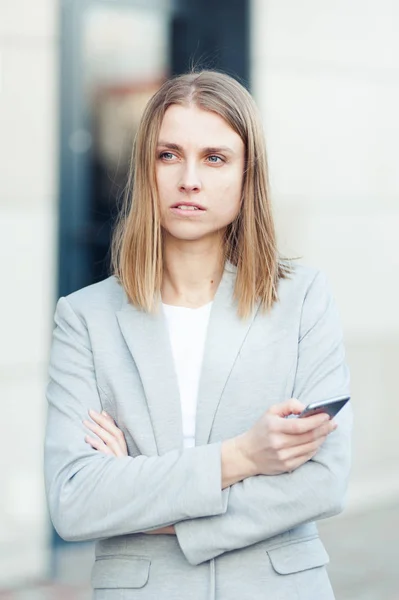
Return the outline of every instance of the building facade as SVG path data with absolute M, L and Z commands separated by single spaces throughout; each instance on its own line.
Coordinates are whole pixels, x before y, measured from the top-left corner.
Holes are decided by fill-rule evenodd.
M 112 17 L 120 33 L 118 43 L 105 26 L 107 1 L 88 2 L 83 31 L 74 28 L 73 1 L 39 0 L 4 0 L 0 7 L 0 250 L 3 261 L 0 363 L 0 391 L 3 409 L 1 423 L 0 586 L 49 573 L 54 535 L 48 519 L 42 480 L 42 449 L 46 410 L 44 390 L 55 300 L 59 294 L 104 275 L 100 268 L 105 257 L 112 213 L 106 203 L 112 193 L 116 199 L 123 184 L 115 177 L 105 196 L 96 188 L 123 153 L 123 144 L 131 143 L 123 125 L 130 114 L 136 114 L 154 87 L 172 68 L 181 69 L 180 58 L 193 53 L 186 40 L 195 37 L 194 23 L 200 23 L 200 5 L 208 39 L 214 39 L 207 23 L 213 19 L 211 4 L 191 2 L 193 21 L 179 4 L 155 2 L 151 13 L 145 10 L 152 3 L 130 0 L 108 3 L 130 11 L 132 28 L 139 18 L 141 32 L 149 31 L 155 41 L 133 83 L 125 86 L 129 71 L 116 69 L 118 57 L 114 50 L 136 53 L 127 28 L 123 30 L 117 13 Z M 322 268 L 330 277 L 342 318 L 351 373 L 355 417 L 353 468 L 347 511 L 361 510 L 399 497 L 399 479 L 394 475 L 399 456 L 395 426 L 399 413 L 395 374 L 399 356 L 399 275 L 399 172 L 397 168 L 399 129 L 399 37 L 399 6 L 392 0 L 321 3 L 314 0 L 253 0 L 247 3 L 248 26 L 236 28 L 240 2 L 230 2 L 218 17 L 227 33 L 222 46 L 227 48 L 234 38 L 248 58 L 248 66 L 236 56 L 232 63 L 209 42 L 199 52 L 218 57 L 214 64 L 246 75 L 264 118 L 272 192 L 281 248 L 286 256 L 303 256 L 303 262 Z M 75 94 L 68 102 L 66 82 L 76 59 L 64 46 L 68 27 L 85 42 L 80 60 L 86 63 L 86 80 L 75 81 Z M 99 69 L 98 39 L 109 61 L 108 69 Z M 68 112 L 68 107 L 83 107 L 79 123 Z M 93 95 L 93 82 L 104 86 L 108 93 Z M 93 128 L 88 130 L 87 109 L 91 100 Z M 64 179 L 75 168 L 72 184 Z M 90 196 L 97 204 L 79 201 Z M 94 5 L 103 10 L 90 12 Z

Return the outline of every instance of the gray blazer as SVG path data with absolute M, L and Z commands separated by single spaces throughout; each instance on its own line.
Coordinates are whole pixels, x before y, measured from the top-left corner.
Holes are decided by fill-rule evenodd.
M 45 445 L 45 478 L 49 509 L 55 528 L 65 540 L 96 540 L 92 583 L 96 600 L 266 600 L 329 600 L 334 598 L 325 569 L 328 558 L 313 521 L 337 514 L 342 510 L 350 462 L 351 407 L 347 406 L 337 417 L 338 427 L 327 439 L 315 458 L 291 473 L 274 476 L 254 476 L 221 491 L 221 442 L 248 430 L 269 406 L 295 396 L 305 403 L 349 392 L 349 381 L 337 312 L 323 273 L 297 265 L 291 279 L 280 281 L 280 299 L 269 314 L 257 310 L 244 322 L 237 317 L 232 295 L 235 278 L 235 269 L 228 264 L 212 306 L 199 391 L 196 424 L 196 448 L 183 448 L 182 420 L 177 383 L 164 314 L 150 315 L 133 308 L 114 276 L 59 300 L 57 305 L 47 393 L 49 406 Z M 122 430 L 128 443 L 129 457 L 117 458 L 100 454 L 83 441 L 86 432 L 82 422 L 89 408 L 108 411 Z M 175 523 L 176 536 L 141 533 Z

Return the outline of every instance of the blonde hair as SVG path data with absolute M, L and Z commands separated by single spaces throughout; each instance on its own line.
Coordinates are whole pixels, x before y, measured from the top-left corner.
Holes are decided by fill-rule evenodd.
M 269 193 L 266 153 L 262 124 L 255 104 L 249 92 L 233 78 L 220 72 L 204 70 L 197 73 L 186 74 L 167 80 L 149 101 L 143 114 L 135 140 L 127 190 L 117 226 L 114 232 L 111 251 L 112 271 L 119 280 L 132 304 L 148 313 L 154 311 L 159 302 L 163 271 L 162 234 L 155 170 L 156 150 L 159 133 L 164 115 L 169 106 L 193 104 L 202 109 L 213 112 L 221 116 L 242 139 L 245 149 L 245 166 L 241 208 L 237 219 L 227 227 L 224 239 L 224 259 L 237 267 L 234 295 L 238 305 L 237 309 L 240 317 L 248 316 L 258 301 L 264 311 L 270 309 L 278 297 L 278 280 L 289 275 L 290 267 L 279 258 L 276 246 L 276 237 Z

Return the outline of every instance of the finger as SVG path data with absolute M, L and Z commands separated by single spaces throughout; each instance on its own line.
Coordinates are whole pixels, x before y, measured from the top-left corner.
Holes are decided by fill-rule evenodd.
M 271 415 L 272 414 L 283 417 L 287 416 L 291 414 L 299 414 L 305 409 L 305 405 L 301 402 L 295 398 L 292 398 L 284 402 L 271 406 L 268 411 Z
M 116 438 L 102 427 L 94 423 L 87 421 L 83 421 L 84 425 L 99 437 L 107 446 L 111 448 L 115 456 L 123 456 L 124 454 L 121 447 L 120 448 L 119 440 Z
M 303 449 L 303 453 L 290 460 L 286 461 L 287 467 L 290 472 L 298 468 L 307 462 L 313 459 L 317 454 L 322 443 L 321 443 L 316 447 L 312 448 L 312 445 L 308 445 L 307 451 L 304 444 Z
M 128 451 L 125 437 L 122 431 L 116 424 L 112 417 L 104 411 L 100 414 L 90 409 L 89 413 L 93 420 L 98 423 L 107 431 L 111 434 L 118 443 L 121 449 L 123 455 L 127 455 Z
M 326 438 L 326 436 L 317 439 L 310 442 L 289 448 L 286 450 L 285 457 L 283 454 L 282 458 L 284 462 L 290 462 L 298 460 L 296 459 L 301 459 L 310 455 L 314 455 L 318 450 Z
M 124 436 L 122 431 L 118 428 L 113 419 L 107 414 L 100 414 L 93 410 L 89 410 L 89 414 L 91 418 L 114 437 L 119 440 L 124 440 Z
M 287 468 L 287 472 L 291 473 L 309 461 L 315 456 L 316 452 L 312 452 L 310 453 L 302 456 L 295 459 L 289 463 L 288 464 Z
M 301 434 L 283 433 L 283 437 L 281 445 L 288 448 L 291 447 L 300 446 L 325 437 L 337 428 L 337 424 L 333 421 L 329 421 L 312 430 Z
M 329 415 L 325 413 L 319 413 L 319 414 L 308 417 L 301 419 L 280 419 L 278 425 L 279 429 L 283 432 L 290 435 L 298 435 L 306 433 L 313 430 L 330 421 Z
M 150 534 L 171 534 L 175 533 L 174 528 L 173 526 L 165 526 L 167 527 L 160 528 L 158 529 L 145 532 L 143 533 Z
M 113 454 L 112 450 L 108 447 L 102 441 L 97 438 L 94 438 L 89 436 L 85 436 L 85 441 L 95 449 L 107 455 L 113 455 Z
M 118 429 L 113 420 L 105 411 L 99 413 L 91 409 L 88 412 L 92 420 L 108 431 L 110 433 L 114 435 L 118 430 Z
M 104 410 L 101 412 L 101 416 L 102 415 L 113 423 L 114 423 L 114 421 L 112 417 Z

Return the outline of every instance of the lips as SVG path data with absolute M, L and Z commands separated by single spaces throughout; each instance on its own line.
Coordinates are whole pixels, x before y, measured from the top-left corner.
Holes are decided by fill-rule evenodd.
M 205 211 L 206 209 L 202 205 L 195 203 L 181 202 L 175 204 L 170 207 L 173 209 L 177 209 L 185 211 Z

